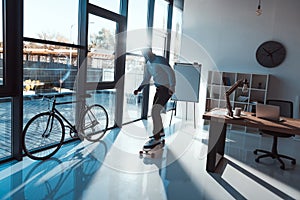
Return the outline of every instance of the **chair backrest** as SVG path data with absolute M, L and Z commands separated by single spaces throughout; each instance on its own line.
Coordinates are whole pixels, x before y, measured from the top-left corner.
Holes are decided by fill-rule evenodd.
M 293 102 L 284 100 L 280 100 L 270 99 L 266 101 L 266 104 L 275 105 L 280 107 L 280 116 L 286 117 L 293 118 Z

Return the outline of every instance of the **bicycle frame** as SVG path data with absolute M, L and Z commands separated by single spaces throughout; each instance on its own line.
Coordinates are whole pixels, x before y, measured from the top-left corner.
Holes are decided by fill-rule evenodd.
M 75 125 L 73 125 L 57 108 L 56 109 L 56 105 L 60 105 L 69 104 L 79 103 L 81 104 L 80 107 L 86 109 L 87 107 L 87 105 L 81 100 L 74 101 L 58 102 L 56 101 L 55 96 L 53 101 L 52 99 L 52 106 L 50 110 L 51 116 L 52 114 L 56 114 L 69 126 L 65 126 L 67 127 L 72 131 L 75 133 L 79 133 L 78 132 Z M 81 115 L 82 111 L 81 113 L 80 111 L 80 117 Z M 52 124 L 51 122 L 51 126 L 52 128 Z M 50 122 L 46 123 L 49 124 L 49 123 Z M 50 99 L 49 102 L 51 101 Z M 47 128 L 46 131 L 48 128 L 47 126 Z M 53 118 L 52 119 L 53 121 Z

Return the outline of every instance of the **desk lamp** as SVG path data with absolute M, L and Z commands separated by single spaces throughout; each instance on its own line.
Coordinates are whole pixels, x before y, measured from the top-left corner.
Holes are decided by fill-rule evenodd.
M 243 93 L 249 92 L 248 91 L 248 86 L 247 79 L 241 79 L 239 80 L 232 85 L 231 88 L 230 88 L 225 92 L 227 108 L 227 115 L 225 116 L 229 116 L 227 117 L 233 118 L 233 113 L 232 108 L 229 97 L 238 87 L 241 83 L 243 83 L 242 92 Z

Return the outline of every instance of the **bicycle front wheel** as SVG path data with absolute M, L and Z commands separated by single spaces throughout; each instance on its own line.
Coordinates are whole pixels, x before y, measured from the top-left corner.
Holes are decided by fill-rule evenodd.
M 65 134 L 65 128 L 61 119 L 56 115 L 49 112 L 46 112 L 38 114 L 29 120 L 24 129 L 22 137 L 23 149 L 26 155 L 32 159 L 37 160 L 44 160 L 49 158 L 55 154 L 59 149 L 63 143 Z
M 85 138 L 89 141 L 99 141 L 104 135 L 107 129 L 108 125 L 108 116 L 107 112 L 103 106 L 96 104 L 93 105 L 88 107 L 83 114 L 81 121 L 80 132 L 79 134 L 82 134 L 84 138 Z

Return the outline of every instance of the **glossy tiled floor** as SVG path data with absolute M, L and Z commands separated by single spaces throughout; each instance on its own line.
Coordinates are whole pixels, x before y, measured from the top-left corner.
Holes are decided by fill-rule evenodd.
M 207 173 L 205 169 L 208 131 L 200 127 L 194 129 L 192 122 L 179 120 L 175 118 L 171 126 L 166 127 L 166 144 L 163 150 L 156 152 L 154 159 L 148 156 L 140 157 L 138 153 L 151 131 L 151 121 L 139 121 L 125 126 L 121 129 L 111 130 L 101 142 L 91 143 L 85 141 L 72 143 L 64 146 L 53 158 L 43 162 L 30 160 L 26 158 L 21 162 L 10 163 L 0 165 L 0 199 L 114 199 L 139 199 L 151 199 L 155 200 L 166 199 L 280 199 L 300 199 L 300 165 L 292 166 L 287 161 L 286 164 L 288 169 L 284 171 L 279 168 L 279 163 L 267 158 L 259 163 L 254 162 L 255 156 L 252 152 L 257 147 L 269 149 L 271 145 L 271 138 L 254 134 L 232 131 L 227 134 L 226 147 L 226 156 L 224 170 L 221 174 Z M 300 164 L 299 150 L 300 146 L 300 141 L 292 139 L 283 139 L 279 143 L 281 153 L 294 156 Z

